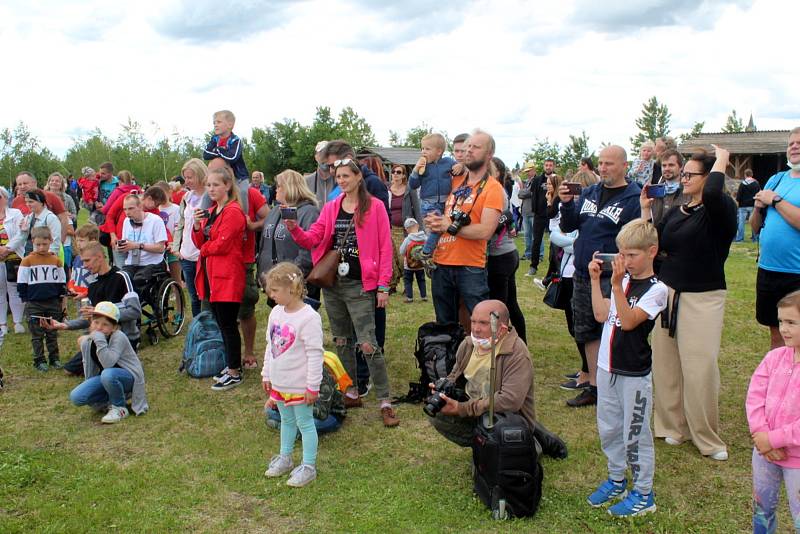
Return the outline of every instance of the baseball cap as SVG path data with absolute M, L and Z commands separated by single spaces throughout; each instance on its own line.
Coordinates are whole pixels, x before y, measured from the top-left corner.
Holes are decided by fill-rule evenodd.
M 118 307 L 114 304 L 110 302 L 106 301 L 100 301 L 94 308 L 92 315 L 100 315 L 112 320 L 116 323 L 119 323 L 120 313 Z
M 418 221 L 412 217 L 410 217 L 404 220 L 404 228 L 407 229 L 412 226 L 415 225 L 419 225 Z

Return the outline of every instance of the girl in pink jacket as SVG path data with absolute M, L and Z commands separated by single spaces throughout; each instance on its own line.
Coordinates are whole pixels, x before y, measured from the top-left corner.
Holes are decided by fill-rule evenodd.
M 754 496 L 753 515 L 753 533 L 774 533 L 777 529 L 776 510 L 782 479 L 786 486 L 790 510 L 796 530 L 800 531 L 800 291 L 794 291 L 778 302 L 779 329 L 786 346 L 769 351 L 752 376 L 746 399 L 746 408 L 749 427 L 755 445 L 752 460 Z

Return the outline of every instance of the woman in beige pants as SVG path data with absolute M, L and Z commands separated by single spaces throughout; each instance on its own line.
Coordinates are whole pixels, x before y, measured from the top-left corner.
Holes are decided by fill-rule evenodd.
M 687 204 L 672 207 L 658 224 L 660 265 L 657 272 L 659 277 L 669 288 L 669 303 L 653 333 L 653 363 L 655 436 L 664 438 L 669 445 L 678 445 L 690 439 L 702 454 L 718 461 L 728 460 L 727 448 L 719 435 L 718 395 L 720 386 L 718 360 L 723 322 L 726 291 L 724 266 L 737 226 L 735 202 L 724 192 L 725 174 L 729 153 L 716 146 L 716 157 L 706 152 L 695 153 L 686 163 L 681 174 L 682 193 L 691 199 Z M 643 218 L 650 220 L 651 196 L 658 193 L 645 187 L 640 198 Z

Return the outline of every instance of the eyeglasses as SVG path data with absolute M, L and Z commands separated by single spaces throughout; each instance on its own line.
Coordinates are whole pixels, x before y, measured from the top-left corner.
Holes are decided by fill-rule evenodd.
M 406 173 L 401 169 L 396 169 L 392 171 L 393 176 L 394 175 L 403 175 Z
M 701 172 L 693 172 L 681 171 L 680 176 L 680 178 L 684 178 L 689 179 L 693 178 L 695 176 L 702 176 L 705 174 Z
M 334 169 L 344 165 L 348 165 L 353 162 L 351 158 L 345 158 L 347 159 L 342 159 L 334 161 L 333 165 L 332 165 Z

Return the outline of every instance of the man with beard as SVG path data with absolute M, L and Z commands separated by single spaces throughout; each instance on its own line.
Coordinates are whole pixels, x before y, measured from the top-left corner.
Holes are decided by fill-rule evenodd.
M 662 183 L 665 185 L 665 196 L 660 198 L 654 198 L 651 206 L 652 222 L 656 227 L 667 211 L 673 206 L 678 206 L 687 202 L 691 199 L 683 194 L 683 189 L 680 180 L 680 173 L 683 166 L 683 158 L 681 154 L 673 149 L 667 149 L 662 153 L 661 160 Z
M 458 322 L 459 298 L 463 299 L 464 305 L 471 314 L 477 304 L 489 297 L 485 266 L 487 242 L 495 232 L 503 207 L 504 191 L 500 182 L 489 174 L 489 164 L 495 152 L 495 142 L 490 134 L 476 129 L 467 141 L 464 163 L 468 173 L 453 177 L 451 192 L 445 203 L 445 211 L 442 215 L 430 214 L 425 217 L 425 223 L 431 230 L 442 234 L 433 257 L 438 267 L 433 273 L 432 292 L 437 323 Z

